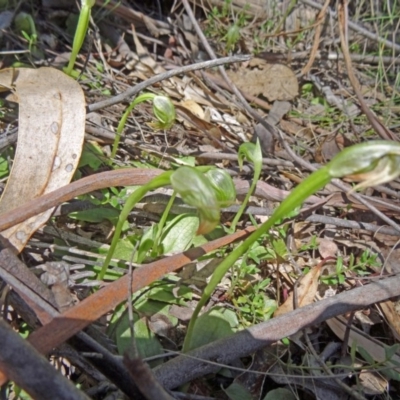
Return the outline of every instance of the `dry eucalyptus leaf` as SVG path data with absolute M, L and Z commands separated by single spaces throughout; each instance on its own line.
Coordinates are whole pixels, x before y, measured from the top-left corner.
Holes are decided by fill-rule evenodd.
M 294 73 L 289 67 L 282 64 L 270 64 L 260 59 L 253 59 L 247 68 L 241 68 L 236 71 L 228 71 L 229 76 L 239 89 L 254 96 L 262 95 L 272 102 L 276 100 L 283 100 L 287 101 L 291 100 L 298 95 L 299 87 L 297 79 Z
M 298 308 L 312 303 L 317 292 L 318 286 L 318 282 L 321 271 L 321 264 L 318 265 L 312 268 L 306 275 L 301 278 L 299 283 L 297 287 L 297 294 Z M 294 291 L 292 291 L 285 302 L 278 308 L 274 314 L 274 317 L 285 314 L 293 310 L 294 298 Z
M 0 204 L 0 214 L 4 213 L 33 199 L 68 184 L 71 180 L 79 162 L 84 137 L 85 125 L 85 100 L 83 92 L 79 84 L 74 80 L 62 72 L 56 69 L 44 67 L 39 69 L 12 69 L 0 71 L 0 91 L 12 90 L 14 100 L 19 103 L 19 127 L 17 148 L 12 169 L 3 195 Z M 0 233 L 5 237 L 21 252 L 32 234 L 47 221 L 53 210 L 47 211 Z

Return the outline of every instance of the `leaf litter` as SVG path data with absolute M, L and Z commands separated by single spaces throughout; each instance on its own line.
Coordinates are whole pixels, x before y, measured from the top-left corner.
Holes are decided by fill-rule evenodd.
M 282 314 L 293 309 L 298 269 L 302 270 L 312 289 L 304 291 L 299 283 L 297 307 L 312 303 L 317 292 L 345 291 L 368 282 L 375 274 L 386 274 L 383 252 L 397 247 L 395 231 L 371 251 L 368 246 L 354 246 L 355 242 L 369 243 L 379 237 L 382 226 L 379 218 L 349 195 L 329 186 L 318 195 L 329 199 L 316 213 L 339 220 L 356 221 L 362 229 L 335 225 L 335 220 L 324 223 L 286 224 L 260 243 L 227 276 L 199 319 L 198 346 L 271 317 L 268 300 L 276 301 Z M 342 148 L 373 136 L 367 122 L 354 106 L 351 87 L 345 77 L 334 69 L 342 63 L 327 59 L 327 48 L 321 44 L 309 76 L 301 77 L 298 71 L 307 60 L 303 47 L 313 42 L 313 20 L 318 10 L 296 5 L 292 14 L 272 14 L 270 27 L 262 20 L 246 18 L 238 9 L 225 7 L 224 2 L 216 2 L 218 12 L 199 7 L 199 20 L 219 55 L 226 55 L 223 30 L 233 23 L 242 24 L 236 50 L 256 50 L 268 59 L 262 52 L 291 54 L 284 62 L 272 63 L 257 57 L 249 62 L 228 68 L 230 78 L 268 121 L 281 100 L 291 106 L 270 123 L 283 131 L 287 142 L 306 161 L 324 163 Z M 169 132 L 154 132 L 147 124 L 151 119 L 151 106 L 142 103 L 129 119 L 115 161 L 108 158 L 110 142 L 122 113 L 120 106 L 100 110 L 91 130 L 86 127 L 86 144 L 91 142 L 100 148 L 99 163 L 81 165 L 80 175 L 94 174 L 99 169 L 132 166 L 174 168 L 176 161 L 192 164 L 197 161 L 225 168 L 233 175 L 238 175 L 236 162 L 223 156 L 236 153 L 239 145 L 257 133 L 257 124 L 231 96 L 229 87 L 223 86 L 217 73 L 211 71 L 170 78 L 148 90 L 169 95 L 177 107 L 179 119 Z M 181 8 L 173 9 L 171 24 L 150 16 L 146 7 L 139 12 L 126 6 L 98 1 L 99 11 L 105 12 L 111 47 L 99 35 L 94 43 L 98 55 L 107 50 L 103 57 L 89 56 L 80 82 L 89 102 L 100 100 L 109 93 L 121 93 L 127 87 L 201 56 L 198 37 Z M 61 147 L 38 134 L 46 132 L 46 118 L 54 119 L 45 102 L 55 88 L 51 76 L 61 85 L 62 78 L 52 69 L 38 68 L 46 77 L 35 78 L 33 93 L 23 93 L 17 79 L 12 89 L 19 98 L 18 139 L 16 154 L 3 155 L 5 164 L 11 155 L 14 164 L 0 208 L 5 212 L 27 198 L 33 198 L 66 184 L 71 180 L 82 148 L 85 103 L 79 89 L 75 89 L 78 97 L 65 108 L 55 110 L 60 128 L 67 132 L 66 142 Z M 138 293 L 135 328 L 138 339 L 145 337 L 143 354 L 154 356 L 166 350 L 180 350 L 187 317 L 172 320 L 171 307 L 193 308 L 209 275 L 198 269 L 187 277 L 171 274 Z M 74 263 L 82 262 L 87 270 L 100 265 L 104 249 L 99 249 L 97 242 L 107 243 L 109 239 L 95 223 L 67 217 L 59 206 L 56 236 L 48 236 L 40 227 L 50 215 L 28 231 L 16 246 L 37 265 L 49 260 L 64 259 Z M 323 324 L 310 330 L 321 355 L 333 340 L 341 340 L 350 357 L 356 354 L 366 357 L 364 364 L 368 368 L 369 358 L 386 366 L 388 347 L 396 345 L 398 317 L 394 300 L 364 309 L 364 313 L 377 313 L 370 332 L 363 332 L 355 321 L 347 339 L 343 318 L 340 330 L 328 320 Z M 207 379 L 191 379 L 190 392 L 218 398 L 234 398 L 237 393 L 255 398 L 274 398 L 279 395 L 258 384 L 258 393 L 247 384 L 236 387 L 238 380 L 234 372 L 220 372 Z M 374 111 L 387 125 L 396 127 L 398 113 L 396 108 L 397 88 L 382 80 L 377 84 L 355 63 L 365 96 L 372 96 Z M 273 362 L 263 353 L 250 355 L 255 361 L 260 354 L 267 364 L 254 364 L 254 371 L 277 371 L 277 361 L 296 364 L 284 373 L 305 377 L 310 363 L 306 346 L 301 335 L 284 351 L 277 352 Z M 266 158 L 262 178 L 281 190 L 289 191 L 306 176 L 307 170 L 269 163 Z M 102 190 L 78 199 L 76 206 L 98 209 L 105 218 L 107 208 L 119 211 L 127 195 L 121 191 Z M 371 203 L 395 220 L 398 213 L 398 182 L 394 182 L 365 193 Z M 160 216 L 155 208 L 146 213 L 138 209 L 133 211 L 124 239 L 129 249 Z M 370 377 L 368 389 L 364 384 L 366 371 L 361 372 L 359 386 L 365 395 L 380 395 L 397 391 L 395 371 L 379 382 Z M 50 184 L 56 158 L 67 149 L 74 157 L 73 168 L 58 183 Z M 275 160 L 296 161 L 268 131 L 262 153 Z M 24 161 L 35 155 L 39 164 L 22 164 L 22 173 L 47 172 L 40 182 L 25 175 L 16 176 L 19 151 L 25 151 Z M 178 236 L 169 239 L 167 255 L 212 240 L 206 236 L 174 245 Z M 319 396 L 332 393 L 332 389 L 319 384 L 304 385 L 293 377 L 289 385 Z M 275 207 L 277 202 L 257 193 L 250 205 L 258 211 L 251 214 L 261 217 L 266 209 Z M 37 122 L 24 132 L 25 105 L 22 101 L 32 101 Z M 359 43 L 364 43 L 372 53 L 376 42 L 353 33 L 354 54 Z M 123 264 L 131 258 L 128 250 L 124 260 L 114 261 L 114 279 L 126 270 Z M 126 334 L 129 348 L 130 330 L 119 329 L 114 338 L 117 350 Z M 228 247 L 205 257 L 201 262 L 212 261 L 230 251 Z M 90 293 L 79 286 L 79 279 L 72 290 L 81 300 Z M 3 136 L 17 123 L 6 117 L 2 123 Z M 17 185 L 13 192 L 22 196 L 5 202 L 10 185 Z M 250 360 L 242 358 L 235 363 L 245 370 L 251 365 Z M 351 387 L 357 370 L 353 370 L 343 381 Z M 328 267 L 319 271 L 317 266 L 326 258 L 333 258 Z M 51 34 L 53 39 L 61 48 L 66 44 L 62 36 Z M 284 43 L 273 29 L 279 26 L 288 39 Z M 229 228 L 232 210 L 223 214 L 223 223 Z M 374 236 L 363 223 L 377 225 L 378 233 Z M 84 146 L 82 158 L 93 157 L 93 150 Z M 247 216 L 241 221 L 241 227 L 249 226 L 255 221 Z M 214 386 L 222 376 L 225 380 L 224 392 Z M 345 360 L 337 351 L 329 355 L 329 360 Z M 110 318 L 101 320 L 102 330 L 110 329 Z M 1 40 L 8 40 L 11 27 L 7 24 Z M 3 68 L 11 66 L 14 60 L 10 58 L 1 61 Z M 202 154 L 207 146 L 213 146 L 213 156 Z M 251 176 L 241 174 L 238 179 L 249 182 Z M 353 352 L 354 343 L 364 348 L 358 353 Z M 395 350 L 390 358 L 396 364 L 398 355 Z M 349 364 L 362 366 L 361 357 Z M 392 72 L 389 66 L 385 71 L 388 81 Z M 251 32 L 259 28 L 257 42 Z M 62 239 L 69 233 L 75 234 L 74 239 Z M 115 310 L 112 317 L 117 321 L 119 313 Z M 22 77 L 31 70 L 19 70 Z M 68 90 L 76 86 L 68 80 Z M 21 35 L 21 48 L 27 47 Z M 272 377 L 279 384 L 289 383 Z M 120 22 L 121 29 L 115 28 L 115 21 Z M 376 66 L 366 63 L 372 72 Z M 74 256 L 74 248 L 82 253 Z M 12 304 L 18 314 L 23 312 Z

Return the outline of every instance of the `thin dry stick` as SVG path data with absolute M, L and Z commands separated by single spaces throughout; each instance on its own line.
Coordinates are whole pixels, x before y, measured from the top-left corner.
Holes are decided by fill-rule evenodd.
M 319 45 L 319 42 L 326 13 L 328 7 L 330 3 L 330 0 L 325 0 L 323 7 L 318 14 L 317 17 L 316 21 L 317 25 L 315 31 L 314 39 L 312 48 L 310 53 L 310 57 L 308 63 L 303 67 L 301 71 L 301 75 L 303 75 L 307 74 L 310 70 L 313 64 L 316 57 Z
M 343 382 L 329 369 L 316 351 L 310 339 L 306 329 L 303 329 L 303 334 L 306 341 L 307 345 L 313 356 L 327 375 L 333 378 L 337 385 L 341 388 L 347 393 L 357 400 L 365 400 L 365 398 L 358 393 Z M 293 307 L 294 309 L 298 309 L 298 291 L 297 293 L 299 279 L 294 286 Z
M 305 329 L 303 332 L 307 345 L 313 356 L 327 375 L 332 377 L 337 384 L 341 388 L 347 393 L 357 400 L 366 400 L 364 396 L 352 389 L 347 385 L 335 376 L 335 374 L 329 369 L 325 363 L 318 354 L 314 348 L 309 337 L 309 336 Z
M 353 30 L 372 40 L 382 43 L 386 46 L 390 48 L 398 53 L 400 52 L 400 45 L 396 43 L 383 38 L 366 29 L 361 27 L 352 21 L 348 21 L 348 27 Z M 321 9 L 322 5 L 312 0 L 301 0 L 301 2 L 314 8 Z M 336 15 L 333 13 L 331 14 L 334 16 Z
M 0 319 L 0 338 L 1 342 L 0 363 L 0 369 L 7 372 L 7 376 L 34 398 L 38 399 L 49 400 L 57 399 L 62 400 L 90 400 L 83 392 L 78 390 L 72 382 L 67 379 L 49 363 L 47 359 L 41 355 L 25 340 L 4 321 Z
M 386 140 L 390 140 L 399 141 L 395 134 L 382 124 L 369 108 L 364 100 L 360 89 L 360 85 L 354 73 L 348 48 L 347 25 L 348 27 L 347 8 L 347 2 L 340 0 L 338 3 L 338 16 L 341 45 L 344 58 L 349 79 L 360 104 L 362 111 L 364 112 L 375 131 L 379 134 L 379 136 Z
M 178 75 L 188 72 L 197 70 L 210 68 L 221 65 L 231 63 L 241 62 L 250 60 L 253 57 L 250 55 L 241 55 L 237 56 L 228 57 L 197 63 L 182 67 L 156 75 L 149 79 L 140 83 L 120 94 L 109 99 L 103 100 L 92 104 L 87 107 L 89 113 L 109 106 L 117 104 L 138 93 L 148 87 L 154 84 Z

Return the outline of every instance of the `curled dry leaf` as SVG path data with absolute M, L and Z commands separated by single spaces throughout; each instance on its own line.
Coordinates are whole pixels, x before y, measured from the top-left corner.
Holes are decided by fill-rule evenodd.
M 318 238 L 317 240 L 318 246 L 318 250 L 322 258 L 325 259 L 329 257 L 336 257 L 338 252 L 338 247 L 334 240 L 333 240 L 329 238 Z
M 291 100 L 298 95 L 299 87 L 297 79 L 294 73 L 289 67 L 282 64 L 270 64 L 260 59 L 253 59 L 249 64 L 249 68 L 242 68 L 236 71 L 228 71 L 229 76 L 239 89 L 254 96 L 264 95 L 271 103 L 276 100 Z
M 0 91 L 10 90 L 12 99 L 19 103 L 19 127 L 17 148 L 12 169 L 0 205 L 0 216 L 30 200 L 70 183 L 79 161 L 84 137 L 85 121 L 85 100 L 83 92 L 79 84 L 61 71 L 52 68 L 28 69 L 11 69 L 0 71 Z M 5 237 L 21 252 L 32 234 L 47 221 L 53 210 L 47 211 L 0 233 Z

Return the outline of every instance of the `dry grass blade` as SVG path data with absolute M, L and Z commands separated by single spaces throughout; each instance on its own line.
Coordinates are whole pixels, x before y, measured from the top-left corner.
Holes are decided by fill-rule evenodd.
M 360 85 L 354 73 L 348 47 L 347 32 L 347 27 L 348 23 L 347 18 L 348 12 L 347 7 L 347 3 L 343 1 L 338 1 L 338 16 L 341 45 L 343 54 L 349 79 L 359 102 L 362 110 L 367 117 L 370 123 L 376 132 L 382 139 L 398 141 L 397 137 L 391 130 L 384 126 L 372 112 L 365 102 L 365 101 L 360 90 Z
M 313 64 L 315 60 L 318 48 L 324 20 L 326 15 L 326 12 L 329 6 L 330 2 L 330 0 L 326 0 L 322 8 L 318 14 L 317 17 L 316 21 L 317 25 L 315 29 L 315 32 L 313 45 L 311 51 L 310 58 L 306 65 L 303 67 L 301 71 L 301 75 L 305 75 L 306 74 L 310 71 Z

